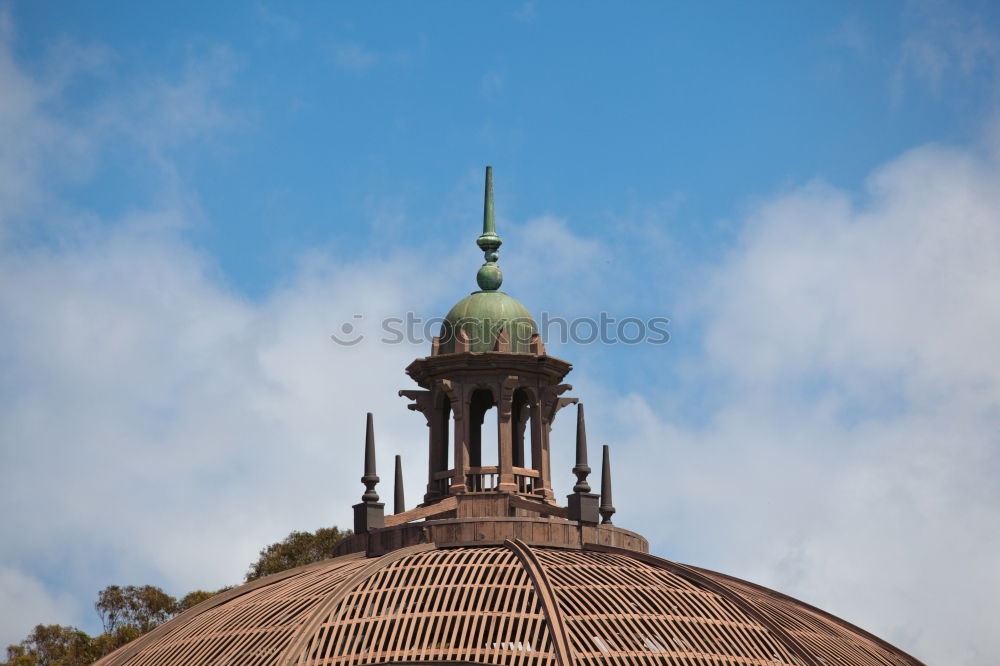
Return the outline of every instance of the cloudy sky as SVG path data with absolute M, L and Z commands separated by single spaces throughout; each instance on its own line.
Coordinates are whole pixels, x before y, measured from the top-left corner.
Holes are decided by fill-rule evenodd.
M 436 317 L 474 288 L 484 165 L 494 164 L 504 286 L 539 317 L 669 317 L 669 344 L 586 344 L 549 338 L 549 351 L 574 363 L 574 393 L 587 404 L 591 441 L 613 445 L 618 524 L 646 533 L 657 554 L 759 581 L 841 615 L 935 665 L 1000 663 L 1000 92 L 1000 13 L 994 3 L 530 3 L 162 3 L 0 3 L 0 630 L 0 645 L 18 640 L 39 621 L 100 629 L 91 602 L 106 584 L 157 584 L 173 594 L 237 583 L 260 548 L 294 530 L 349 524 L 349 505 L 357 501 L 365 411 L 374 411 L 383 479 L 395 453 L 403 454 L 409 498 L 420 496 L 426 427 L 395 393 L 410 386 L 402 368 L 430 350 L 426 340 L 387 345 L 378 330 L 384 317 Z M 557 492 L 570 491 L 572 418 L 553 429 Z M 347 348 L 330 339 L 347 321 L 365 339 Z

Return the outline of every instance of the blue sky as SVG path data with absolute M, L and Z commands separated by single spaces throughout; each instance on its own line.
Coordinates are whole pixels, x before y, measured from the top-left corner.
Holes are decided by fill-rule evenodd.
M 503 213 L 516 219 L 555 209 L 584 234 L 606 229 L 617 215 L 639 208 L 663 206 L 671 212 L 671 231 L 683 254 L 699 256 L 732 242 L 734 226 L 725 222 L 751 199 L 818 177 L 854 189 L 871 169 L 901 151 L 928 140 L 964 143 L 974 138 L 993 107 L 986 65 L 930 82 L 919 61 L 900 53 L 900 44 L 930 23 L 922 10 L 892 3 L 842 3 L 825 7 L 788 3 L 642 3 L 614 8 L 602 3 L 530 5 L 465 3 L 361 4 L 304 3 L 293 7 L 218 3 L 154 8 L 123 2 L 96 9 L 87 5 L 23 3 L 10 8 L 17 35 L 14 52 L 28 70 L 49 68 L 65 42 L 100 50 L 101 67 L 80 76 L 52 106 L 63 118 L 95 111 L 110 89 L 140 89 L 147 79 L 182 85 L 196 75 L 206 77 L 219 125 L 205 141 L 185 142 L 182 136 L 163 148 L 208 220 L 187 232 L 198 246 L 208 248 L 236 289 L 258 296 L 289 271 L 303 248 L 326 244 L 366 253 L 381 251 L 380 231 L 404 231 L 418 249 L 462 228 L 460 195 L 455 182 L 487 161 L 496 165 Z M 74 199 L 115 215 L 145 202 L 164 186 L 158 170 L 128 161 L 127 147 L 110 145 L 101 172 L 76 188 Z M 997 21 L 985 2 L 977 20 Z M 371 223 L 377 217 L 397 218 L 388 229 Z
M 642 525 L 658 554 L 752 578 L 844 615 L 933 663 L 981 664 L 1000 659 L 996 573 L 1000 412 L 1000 217 L 1000 11 L 995 3 L 236 3 L 14 3 L 0 4 L 0 347 L 0 465 L 6 472 L 4 533 L 22 535 L 0 547 L 0 609 L 0 640 L 15 641 L 38 621 L 97 628 L 91 599 L 107 583 L 156 583 L 175 593 L 236 582 L 258 548 L 293 530 L 349 521 L 364 412 L 375 411 L 384 466 L 398 452 L 408 461 L 408 497 L 419 497 L 423 429 L 394 394 L 408 382 L 401 369 L 430 345 L 379 345 L 373 340 L 379 318 L 407 312 L 436 317 L 474 287 L 484 165 L 494 166 L 504 288 L 539 315 L 670 317 L 669 345 L 549 345 L 574 364 L 575 394 L 587 403 L 594 439 L 614 445 L 617 474 L 634 481 L 616 493 L 622 526 Z M 331 344 L 329 333 L 361 312 L 369 339 L 350 351 Z M 927 572 L 945 562 L 970 572 L 968 585 L 927 584 Z M 571 430 L 557 423 L 555 460 L 570 487 Z

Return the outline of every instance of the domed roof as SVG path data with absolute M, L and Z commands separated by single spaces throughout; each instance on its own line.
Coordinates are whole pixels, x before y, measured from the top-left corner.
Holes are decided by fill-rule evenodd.
M 518 301 L 504 292 L 483 290 L 471 293 L 453 306 L 446 316 L 440 333 L 440 353 L 454 353 L 456 338 L 460 330 L 464 331 L 468 344 L 468 351 L 485 352 L 494 350 L 497 338 L 501 331 L 505 331 L 510 344 L 509 352 L 528 353 L 532 336 L 537 334 L 537 326 L 529 311 Z
M 439 548 L 427 543 L 395 550 L 378 557 L 347 555 L 257 580 L 207 600 L 101 660 L 100 666 L 158 666 L 199 664 L 348 666 L 397 662 L 550 666 L 611 664 L 916 665 L 921 663 L 881 640 L 836 617 L 771 590 L 721 574 L 622 549 L 590 545 L 575 550 L 531 546 L 515 539 L 496 546 Z

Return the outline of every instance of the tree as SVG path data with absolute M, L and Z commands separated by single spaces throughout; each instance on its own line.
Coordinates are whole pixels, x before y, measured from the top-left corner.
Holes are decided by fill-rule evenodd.
M 232 588 L 228 586 L 215 591 L 195 590 L 187 594 L 178 601 L 176 605 L 176 612 L 180 613 L 218 594 Z
M 315 533 L 295 531 L 291 532 L 284 540 L 269 545 L 260 551 L 258 560 L 251 564 L 245 577 L 246 583 L 264 576 L 280 572 L 292 568 L 331 558 L 334 546 L 352 533 L 348 531 L 342 531 L 335 527 L 317 529 Z
M 142 586 L 126 586 L 110 585 L 100 592 L 94 606 L 100 617 L 106 633 L 113 634 L 123 627 L 136 629 L 140 634 L 145 633 L 175 615 L 177 603 L 175 598 L 167 594 L 158 587 L 148 585 Z
M 102 655 L 96 653 L 90 636 L 72 626 L 54 625 L 37 625 L 28 636 L 17 645 L 10 645 L 7 649 L 7 666 L 84 666 L 91 663 Z

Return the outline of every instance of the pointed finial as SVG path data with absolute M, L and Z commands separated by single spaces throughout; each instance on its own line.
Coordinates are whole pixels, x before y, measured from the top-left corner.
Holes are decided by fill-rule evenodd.
M 601 484 L 601 497 L 599 511 L 602 519 L 601 524 L 611 524 L 611 516 L 617 511 L 613 505 L 610 460 L 608 445 L 603 445 L 602 475 Z
M 394 495 L 394 513 L 399 514 L 405 512 L 405 505 L 401 458 L 401 455 L 395 455 L 395 472 Z
M 484 203 L 483 236 L 488 237 L 496 236 L 495 229 L 495 217 L 492 166 L 486 166 L 486 173 Z
M 477 244 L 484 253 L 485 262 L 477 274 L 477 283 L 482 291 L 496 291 L 502 284 L 502 272 L 496 264 L 498 257 L 498 250 L 503 242 L 496 233 L 493 188 L 492 167 L 487 165 L 484 202 L 483 232 L 477 240 Z
M 370 504 L 378 502 L 379 496 L 375 490 L 375 486 L 380 480 L 376 473 L 376 467 L 375 450 L 373 426 L 373 413 L 367 413 L 365 454 L 364 461 L 364 476 L 360 479 L 367 489 L 362 496 L 362 501 Z
M 587 481 L 587 477 L 591 472 L 587 459 L 587 449 L 586 434 L 584 412 L 584 407 L 582 403 L 577 403 L 577 412 L 576 449 L 576 463 L 572 471 L 577 477 L 577 481 L 573 488 L 573 492 L 578 493 L 589 493 L 592 489 Z

